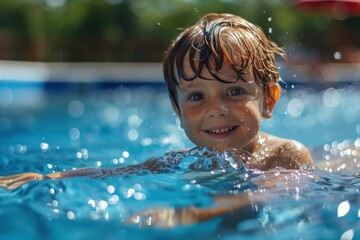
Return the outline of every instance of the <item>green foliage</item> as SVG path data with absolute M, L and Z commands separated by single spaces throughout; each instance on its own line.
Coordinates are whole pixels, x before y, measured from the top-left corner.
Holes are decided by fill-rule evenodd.
M 287 46 L 295 44 L 305 48 L 324 48 L 324 43 L 318 39 L 329 35 L 329 29 L 334 21 L 330 15 L 319 16 L 302 12 L 291 4 L 290 0 L 0 0 L 0 59 L 54 61 L 161 61 L 162 55 L 168 44 L 182 29 L 192 24 L 205 14 L 212 12 L 225 12 L 237 14 L 262 27 L 269 37 L 282 46 Z M 348 20 L 350 26 L 358 26 L 360 20 Z M 3 54 L 11 51 L 15 54 Z

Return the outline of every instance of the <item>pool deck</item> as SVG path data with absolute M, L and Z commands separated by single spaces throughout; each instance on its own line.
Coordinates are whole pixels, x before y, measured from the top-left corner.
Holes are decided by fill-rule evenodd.
M 10 81 L 33 82 L 98 82 L 102 81 L 113 82 L 129 82 L 133 83 L 142 82 L 163 82 L 162 67 L 162 63 L 157 62 L 147 63 L 120 63 L 106 62 L 102 63 L 96 62 L 57 63 L 9 61 L 0 61 L 0 81 Z M 283 65 L 280 62 L 280 74 L 285 82 L 305 83 L 324 83 L 355 82 L 360 81 L 360 63 L 346 64 L 342 63 L 326 64 L 314 66 L 302 64 L 296 65 Z
M 161 63 L 106 63 L 88 62 L 84 63 L 80 62 L 62 63 L 27 62 L 11 61 L 0 61 L 0 80 L 11 81 L 49 82 L 53 81 L 60 82 L 96 82 L 106 80 L 106 81 L 123 82 L 123 81 L 130 82 L 158 82 L 162 80 L 162 68 Z

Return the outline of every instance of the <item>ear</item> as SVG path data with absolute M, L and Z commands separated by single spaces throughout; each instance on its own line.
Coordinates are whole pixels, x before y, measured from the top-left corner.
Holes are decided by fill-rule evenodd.
M 269 90 L 270 96 L 266 94 L 264 94 L 263 108 L 262 115 L 265 119 L 271 118 L 272 114 L 272 112 L 280 96 L 281 91 L 281 87 L 277 84 L 269 88 Z

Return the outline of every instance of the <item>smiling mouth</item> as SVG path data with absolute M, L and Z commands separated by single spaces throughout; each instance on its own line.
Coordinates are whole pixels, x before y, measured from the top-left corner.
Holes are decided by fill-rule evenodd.
M 213 134 L 219 134 L 221 135 L 230 133 L 236 128 L 238 127 L 235 126 L 233 127 L 220 128 L 205 130 L 206 133 Z

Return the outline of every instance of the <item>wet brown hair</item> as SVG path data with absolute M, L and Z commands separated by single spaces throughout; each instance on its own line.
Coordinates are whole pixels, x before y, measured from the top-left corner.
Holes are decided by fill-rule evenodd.
M 244 80 L 241 76 L 249 71 L 253 71 L 254 81 L 264 89 L 264 94 L 268 94 L 272 99 L 271 90 L 271 86 L 275 86 L 280 77 L 275 61 L 275 53 L 285 58 L 285 52 L 267 37 L 259 26 L 253 24 L 238 16 L 230 14 L 219 14 L 213 13 L 205 16 L 196 23 L 183 31 L 171 44 L 165 54 L 163 65 L 163 72 L 164 76 L 171 100 L 176 108 L 180 110 L 177 95 L 177 88 L 179 87 L 181 80 L 191 81 L 196 78 L 207 79 L 200 75 L 204 65 L 213 78 L 221 82 L 227 83 L 236 81 L 240 79 Z M 238 78 L 233 81 L 229 81 L 218 77 L 217 75 L 223 64 L 225 60 L 237 74 Z M 193 75 L 191 76 L 185 75 L 184 68 L 184 61 L 187 56 Z

